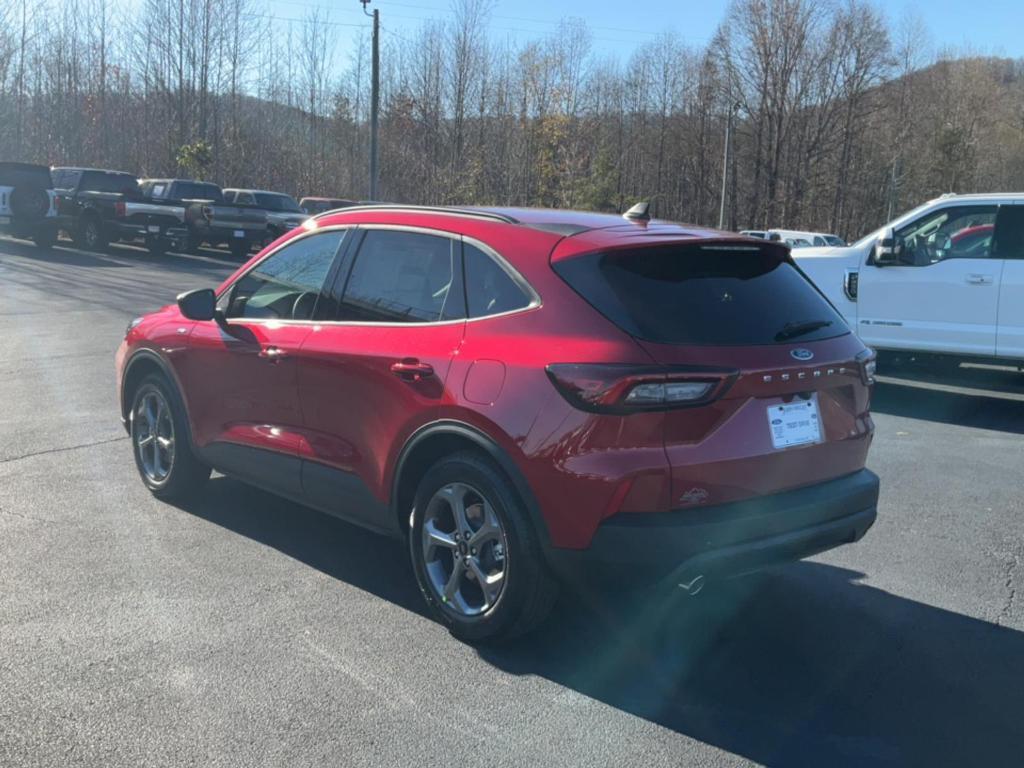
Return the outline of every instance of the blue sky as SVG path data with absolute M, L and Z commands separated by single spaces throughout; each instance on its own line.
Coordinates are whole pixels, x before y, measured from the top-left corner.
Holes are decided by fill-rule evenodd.
M 585 19 L 591 29 L 594 52 L 627 58 L 634 48 L 665 30 L 673 30 L 696 46 L 710 39 L 728 7 L 727 0 L 646 0 L 642 3 L 620 0 L 495 0 L 491 17 L 491 36 L 516 40 L 533 40 L 553 31 L 560 18 L 577 17 Z M 1024 0 L 887 0 L 881 4 L 894 24 L 908 11 L 917 15 L 924 23 L 931 39 L 922 42 L 929 47 L 966 46 L 978 53 L 1024 58 Z M 338 59 L 347 59 L 347 51 L 358 35 L 367 33 L 369 19 L 363 16 L 358 0 L 270 0 L 270 13 L 280 19 L 300 19 L 316 6 L 329 12 L 337 46 L 335 54 Z M 373 0 L 370 7 L 380 8 L 383 28 L 399 36 L 417 28 L 423 20 L 448 16 L 450 7 L 446 0 Z

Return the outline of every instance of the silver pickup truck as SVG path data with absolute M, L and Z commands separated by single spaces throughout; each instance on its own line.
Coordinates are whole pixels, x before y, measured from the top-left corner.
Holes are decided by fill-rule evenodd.
M 187 250 L 195 254 L 204 243 L 213 246 L 226 246 L 237 259 L 245 258 L 254 244 L 262 244 L 267 230 L 267 217 L 265 211 L 226 203 L 221 187 L 211 183 L 182 179 L 146 179 L 141 182 L 142 191 L 148 201 L 156 205 L 182 206 L 184 210 L 184 223 L 187 230 Z

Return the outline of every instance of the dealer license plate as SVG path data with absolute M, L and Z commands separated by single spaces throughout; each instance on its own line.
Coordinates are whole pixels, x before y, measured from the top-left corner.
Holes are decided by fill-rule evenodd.
M 11 218 L 7 216 L 0 216 L 0 225 L 7 225 L 11 223 Z
M 821 429 L 817 397 L 816 393 L 806 400 L 798 398 L 791 402 L 767 407 L 767 414 L 773 447 L 779 449 L 821 442 Z
M 234 230 L 233 234 L 235 238 L 241 238 L 245 236 L 245 234 L 243 230 Z
M 157 225 L 148 225 L 147 230 L 148 228 L 148 232 L 153 233 L 159 233 L 161 228 Z

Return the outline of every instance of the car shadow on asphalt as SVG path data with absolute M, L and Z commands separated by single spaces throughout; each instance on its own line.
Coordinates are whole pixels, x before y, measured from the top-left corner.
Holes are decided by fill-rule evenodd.
M 1024 434 L 1024 375 L 1011 368 L 965 367 L 952 372 L 940 373 L 910 367 L 888 370 L 880 376 L 872 397 L 871 410 L 876 413 L 943 423 L 958 426 Z
M 754 577 L 710 586 L 697 598 L 664 591 L 628 596 L 578 590 L 564 595 L 554 616 L 536 633 L 505 645 L 478 647 L 480 657 L 509 674 L 540 676 L 572 691 L 758 763 L 779 766 L 942 765 L 1011 765 L 1024 756 L 1024 633 L 897 596 L 863 583 L 863 574 L 807 560 Z M 198 501 L 185 507 L 188 512 L 274 548 L 326 574 L 423 616 L 424 612 L 403 544 L 219 476 Z

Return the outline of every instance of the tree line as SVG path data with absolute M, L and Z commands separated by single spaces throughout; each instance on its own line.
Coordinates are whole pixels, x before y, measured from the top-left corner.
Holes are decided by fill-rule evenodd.
M 585 21 L 563 19 L 551 33 L 525 42 L 499 41 L 489 33 L 489 0 L 454 0 L 451 11 L 411 32 L 391 30 L 384 10 L 381 51 L 380 198 L 409 203 L 531 205 L 620 211 L 639 200 L 651 200 L 655 215 L 690 222 L 738 228 L 811 228 L 856 237 L 911 206 L 945 192 L 1024 190 L 1024 61 L 932 49 L 926 28 L 912 17 L 892 19 L 872 0 L 733 0 L 712 39 L 700 48 L 671 33 L 653 35 L 624 60 L 598 53 Z M 0 158 L 117 168 L 148 175 L 190 175 L 233 186 L 253 186 L 303 194 L 364 198 L 368 187 L 369 31 L 360 29 L 355 47 L 343 50 L 335 44 L 339 29 L 351 26 L 306 3 L 301 20 L 281 19 L 260 0 L 141 0 L 132 6 L 110 0 L 62 0 L 55 4 L 14 0 L 0 6 Z M 732 127 L 726 168 L 726 124 Z

